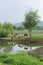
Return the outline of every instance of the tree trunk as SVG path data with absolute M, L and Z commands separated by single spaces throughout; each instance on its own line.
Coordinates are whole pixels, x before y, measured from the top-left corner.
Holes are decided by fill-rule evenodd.
M 31 42 L 32 34 L 32 30 L 29 30 L 30 40 L 30 54 L 31 56 L 32 47 Z
M 32 30 L 29 30 L 30 40 L 32 36 Z
M 30 38 L 31 40 L 31 35 L 32 37 L 31 32 L 31 30 L 29 34 L 30 34 Z

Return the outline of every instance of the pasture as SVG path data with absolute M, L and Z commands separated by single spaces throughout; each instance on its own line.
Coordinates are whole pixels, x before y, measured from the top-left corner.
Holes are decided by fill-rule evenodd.
M 22 30 L 14 30 L 14 33 L 24 34 L 25 33 L 29 33 L 28 30 L 24 30 L 26 29 Z M 33 29 L 32 34 L 43 34 L 43 30 L 34 30 Z

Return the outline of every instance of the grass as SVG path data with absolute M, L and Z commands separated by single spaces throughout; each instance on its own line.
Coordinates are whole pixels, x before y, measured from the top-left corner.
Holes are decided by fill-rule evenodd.
M 32 30 L 32 39 L 38 39 L 43 38 L 43 30 Z M 15 33 L 23 35 L 26 33 L 30 34 L 29 33 L 28 30 L 15 30 L 14 33 L 15 35 Z M 5 40 L 11 40 L 11 38 L 0 38 L 0 39 Z M 23 39 L 29 39 L 29 34 L 26 38 L 24 35 Z M 18 37 L 15 37 L 14 40 L 18 40 Z
M 33 40 L 32 44 L 30 45 L 35 46 L 43 46 L 43 34 L 32 34 L 32 36 L 31 40 Z M 20 37 L 14 37 L 13 41 L 14 39 L 15 41 L 15 43 L 21 43 L 20 40 L 30 40 L 30 36 L 28 35 L 29 36 L 25 36 L 18 38 Z M 30 46 L 29 43 L 28 41 L 28 43 L 24 42 L 22 42 L 22 44 L 26 44 L 25 43 Z M 16 41 L 19 40 L 19 42 Z M 33 44 L 33 42 L 34 42 L 34 43 Z
M 28 33 L 28 30 L 15 30 L 14 33 L 25 34 L 23 33 Z M 32 34 L 43 34 L 43 30 L 32 30 Z
M 32 34 L 32 35 L 31 39 L 34 40 L 38 40 L 43 39 L 43 34 Z M 30 38 L 29 34 L 28 36 L 23 36 L 19 38 L 20 37 L 14 37 L 14 40 L 18 40 L 22 39 L 25 40 L 29 40 Z
M 33 38 L 39 39 L 43 38 L 43 34 L 33 34 L 32 37 Z
M 33 57 L 32 56 L 27 54 L 28 53 L 22 52 L 15 54 L 10 55 L 12 54 L 7 55 L 9 54 L 0 54 L 0 65 L 43 65 L 43 62 L 40 62 L 37 58 Z
M 32 34 L 32 38 L 30 38 L 34 41 L 35 41 L 33 44 L 32 42 L 32 46 L 43 46 L 43 34 Z M 21 43 L 17 41 L 22 39 L 23 40 L 30 40 L 29 34 L 28 36 L 24 36 L 19 38 L 18 36 L 16 37 L 13 38 L 15 39 L 4 38 L 4 41 L 11 41 L 17 43 Z M 37 41 L 39 40 L 39 42 L 36 42 Z M 3 39 L 1 40 L 3 41 Z M 22 44 L 24 44 L 23 42 Z M 29 45 L 28 43 L 27 45 Z M 3 43 L 3 44 L 4 44 L 5 43 Z M 7 43 L 6 42 L 6 44 L 7 44 Z
M 43 38 L 43 30 L 32 30 L 32 39 L 38 39 Z M 30 34 L 29 33 L 28 30 L 15 30 L 14 33 L 17 33 L 22 35 L 26 33 Z M 23 39 L 26 39 L 24 38 L 29 39 L 29 35 L 28 37 L 23 37 Z M 14 38 L 14 39 L 18 39 L 16 38 L 18 37 Z
M 39 61 L 36 57 L 31 57 L 33 56 L 26 54 L 28 53 L 22 52 L 15 54 L 0 54 L 0 65 L 43 65 L 43 62 Z M 34 30 L 32 33 L 32 39 L 34 40 L 38 40 L 43 39 L 43 34 L 42 35 L 41 33 L 42 33 L 43 33 L 43 31 L 41 31 L 41 32 L 40 34 L 40 32 L 40 31 L 36 30 L 38 31 Z M 28 36 L 24 36 L 22 37 L 21 38 L 21 39 L 26 39 L 26 40 L 31 38 Z M 16 32 L 22 34 L 25 32 L 28 32 L 26 31 L 22 31 L 24 30 L 20 31 L 15 31 L 16 34 Z M 32 43 L 33 46 L 37 46 L 35 45 L 39 46 L 40 45 L 41 47 L 41 42 L 40 44 L 38 43 L 39 44 L 34 44 Z M 15 36 L 14 40 L 19 40 L 20 38 L 16 37 Z M 38 33 L 39 32 L 39 35 Z M 34 33 L 34 34 L 33 35 L 33 33 Z M 4 39 L 5 41 L 5 38 Z M 6 39 L 7 41 L 7 38 Z M 8 38 L 8 40 L 9 40 L 9 39 Z M 8 47 L 9 47 L 9 46 L 8 45 Z

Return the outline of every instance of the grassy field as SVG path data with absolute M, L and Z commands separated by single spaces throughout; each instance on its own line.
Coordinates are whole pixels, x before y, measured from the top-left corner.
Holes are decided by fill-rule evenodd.
M 14 30 L 14 33 L 25 34 L 23 33 L 28 33 L 28 30 Z M 43 30 L 32 30 L 32 34 L 43 34 Z
M 43 38 L 43 30 L 33 30 L 32 33 L 32 38 L 37 39 Z M 28 33 L 28 37 L 23 37 L 25 38 L 29 38 L 29 34 L 28 30 L 15 30 L 14 33 L 17 33 L 23 35 L 26 33 Z
M 32 30 L 32 38 L 34 39 L 38 39 L 43 38 L 43 30 Z M 14 34 L 18 33 L 16 34 L 20 35 L 23 35 L 23 39 L 24 38 L 28 39 L 30 37 L 29 34 L 28 30 L 14 30 Z M 10 38 L 11 37 L 7 38 L 0 38 L 0 40 L 2 39 L 5 40 L 3 39 L 9 40 Z M 24 37 L 25 32 L 26 33 L 29 35 L 26 37 Z M 19 36 L 15 37 L 13 38 L 15 39 L 19 39 L 17 37 Z
M 10 55 L 6 54 L 0 54 L 0 65 L 43 65 L 43 62 L 39 61 L 36 57 L 31 57 L 33 56 L 26 54 L 28 53 L 22 52 L 15 54 L 11 55 L 10 53 Z

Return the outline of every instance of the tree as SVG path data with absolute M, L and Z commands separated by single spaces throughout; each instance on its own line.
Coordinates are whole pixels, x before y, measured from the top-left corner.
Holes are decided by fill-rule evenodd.
M 0 24 L 0 37 L 8 37 L 9 35 L 10 34 L 14 32 L 13 25 L 13 24 L 5 22 L 6 23 Z
M 37 24 L 40 20 L 40 16 L 38 14 L 38 10 L 34 10 L 36 11 L 32 10 L 28 11 L 30 12 L 26 12 L 25 17 L 23 24 L 26 29 L 28 29 L 30 37 L 30 39 L 32 35 L 32 31 L 33 29 Z
M 9 33 L 12 33 L 14 31 L 13 27 L 14 26 L 10 23 L 5 22 L 3 25 L 3 28 L 7 30 L 6 31 Z
M 24 26 L 19 26 L 18 25 L 17 30 L 24 30 Z
M 16 25 L 13 25 L 13 29 L 16 29 L 17 28 Z

